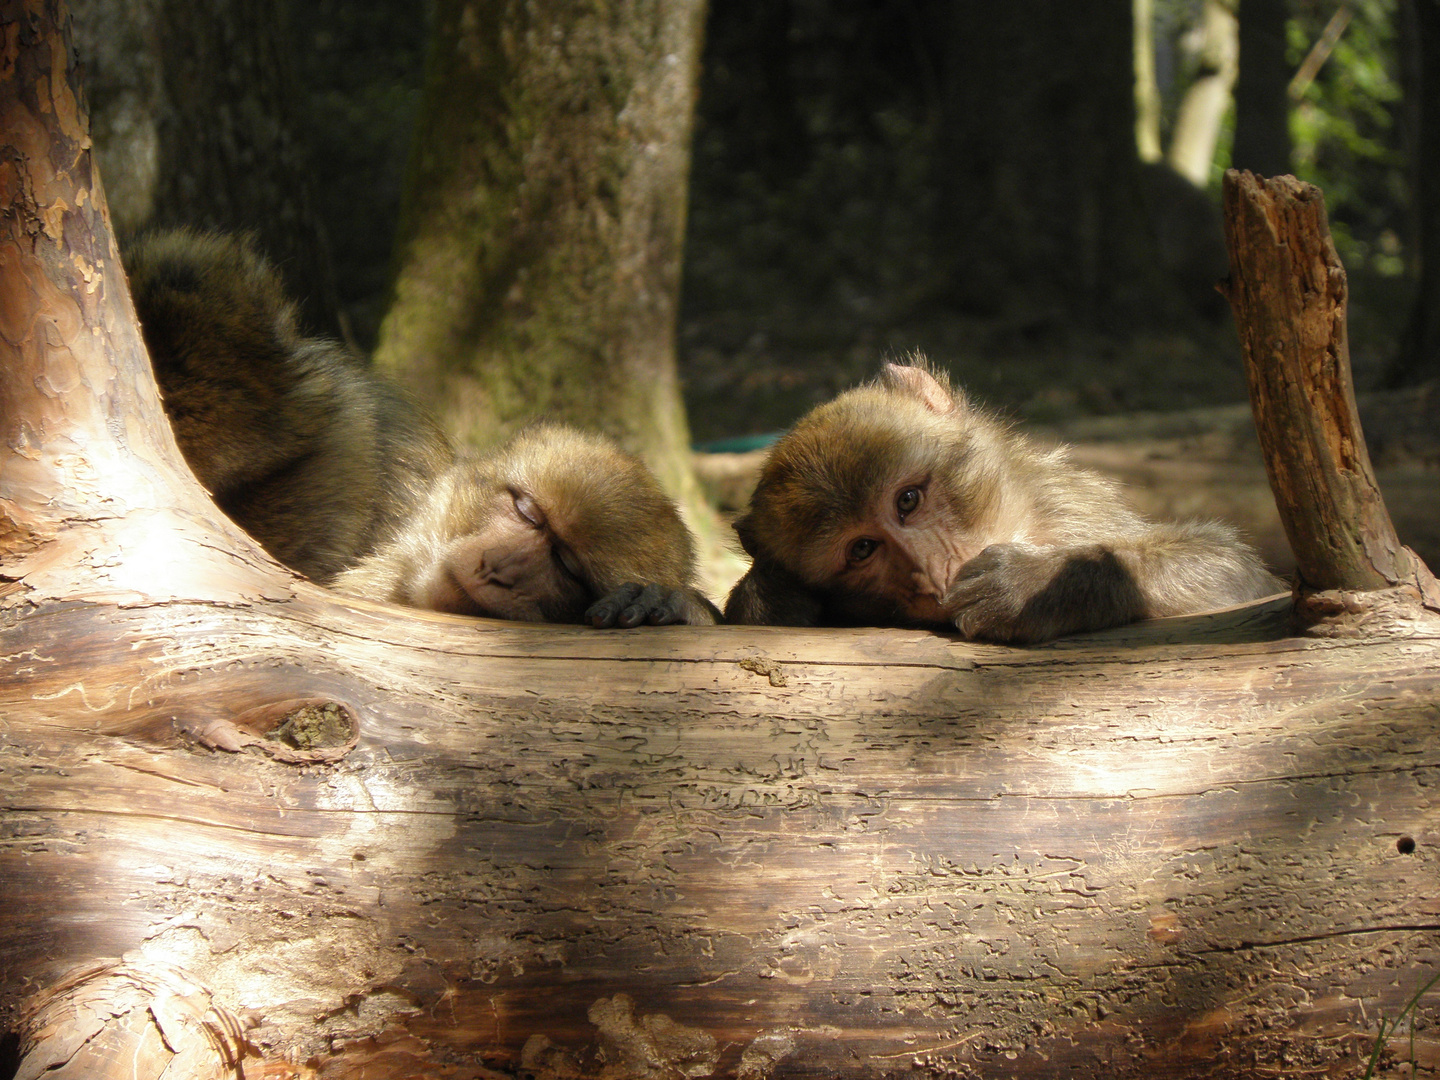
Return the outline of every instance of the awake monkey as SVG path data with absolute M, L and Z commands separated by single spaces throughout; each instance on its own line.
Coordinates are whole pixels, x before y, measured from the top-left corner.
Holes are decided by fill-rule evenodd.
M 728 622 L 803 625 L 953 625 L 968 638 L 1024 643 L 1161 616 L 1196 612 L 1264 597 L 1285 588 L 1230 528 L 1217 522 L 1151 523 L 1125 506 L 1116 483 L 1069 463 L 1064 449 L 1042 450 L 973 404 L 925 366 L 887 365 L 880 378 L 815 409 L 773 446 L 747 512 L 735 526 L 753 564 L 728 597 L 724 616 Z
M 596 626 L 715 621 L 718 611 L 694 589 L 693 542 L 677 510 L 642 464 L 606 440 L 553 424 L 532 428 L 489 457 L 459 458 L 436 424 L 395 386 L 360 365 L 338 344 L 304 336 L 275 269 L 242 238 L 182 230 L 146 236 L 125 251 L 131 290 L 167 413 L 186 461 L 225 512 L 281 561 L 316 581 L 355 595 L 441 610 L 503 618 L 592 623 Z

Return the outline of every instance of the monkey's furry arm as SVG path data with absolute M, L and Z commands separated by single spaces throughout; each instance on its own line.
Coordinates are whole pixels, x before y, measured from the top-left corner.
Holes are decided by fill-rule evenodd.
M 1017 543 L 992 544 L 965 565 L 947 593 L 943 606 L 965 637 L 1017 643 L 1036 643 L 1068 634 L 1128 623 L 1140 619 L 1199 612 L 1269 596 L 1286 588 L 1228 526 L 1210 521 L 1179 524 L 1155 524 L 1135 533 L 1100 543 L 1051 547 Z
M 823 601 L 792 574 L 777 566 L 756 561 L 730 592 L 725 606 L 724 621 L 728 623 L 759 625 L 811 626 L 827 625 Z

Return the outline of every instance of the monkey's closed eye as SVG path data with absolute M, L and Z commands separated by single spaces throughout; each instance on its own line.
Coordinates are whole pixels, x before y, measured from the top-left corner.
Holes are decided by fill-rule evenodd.
M 544 512 L 534 498 L 523 492 L 512 489 L 511 492 L 516 511 L 523 519 L 536 528 L 543 528 L 547 522 Z
M 909 487 L 900 493 L 896 501 L 896 506 L 898 513 L 902 520 L 919 506 L 923 494 L 919 487 Z
M 862 562 L 869 558 L 879 546 L 879 542 L 869 538 L 860 538 L 853 542 L 847 552 L 847 559 L 853 564 Z
M 556 542 L 551 546 L 555 557 L 566 574 L 578 582 L 585 584 L 584 568 L 573 551 L 563 544 Z

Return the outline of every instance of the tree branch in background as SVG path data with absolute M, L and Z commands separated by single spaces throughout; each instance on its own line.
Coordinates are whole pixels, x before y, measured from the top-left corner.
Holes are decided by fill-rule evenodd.
M 1330 55 L 1353 16 L 1353 9 L 1350 3 L 1342 3 L 1333 15 L 1288 85 L 1288 94 L 1292 100 L 1299 101 Z

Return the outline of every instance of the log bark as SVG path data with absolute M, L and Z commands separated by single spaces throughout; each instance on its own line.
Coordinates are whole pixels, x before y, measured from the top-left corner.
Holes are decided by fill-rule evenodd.
M 1440 960 L 1433 743 L 1440 651 L 1436 633 L 1347 643 L 1286 637 L 1287 603 L 1118 631 L 1024 651 L 901 631 L 678 630 L 626 635 L 398 615 L 304 591 L 288 604 L 49 604 L 7 631 L 5 655 L 20 658 L 4 689 L 0 938 L 8 1000 L 103 956 L 176 966 L 255 1026 L 245 1036 L 258 1054 L 308 1062 L 324 1077 L 447 1075 L 810 1076 L 1254 1076 L 1292 1064 L 1315 1076 L 1352 1074 L 1378 1014 L 1393 1016 Z M 335 764 L 295 764 L 262 751 L 215 751 L 234 715 L 295 697 L 339 701 L 359 719 L 359 744 Z
M 1440 686 L 1440 623 L 1414 611 L 1367 640 L 1289 637 L 1287 600 L 1013 650 L 914 631 L 655 628 L 613 633 L 405 612 L 330 596 L 278 568 L 215 511 L 186 472 L 160 415 L 89 161 L 56 6 L 41 0 L 8 0 L 0 8 L 8 64 L 0 67 L 0 343 L 0 1025 L 19 1076 L 437 1078 L 924 1077 L 1236 1077 L 1356 1074 L 1381 1017 L 1393 1017 L 1440 964 L 1435 733 Z M 1429 1068 L 1440 1056 L 1423 1030 L 1415 1054 Z M 318 722 L 294 732 L 297 703 Z
M 1239 327 L 1256 424 L 1281 520 L 1295 555 L 1301 587 L 1313 591 L 1369 591 L 1403 587 L 1412 589 L 1427 605 L 1440 611 L 1440 589 L 1421 560 L 1399 542 L 1377 485 L 1356 409 L 1348 352 L 1346 276 L 1329 234 L 1322 193 L 1288 175 L 1266 180 L 1251 173 L 1228 170 L 1223 187 L 1226 233 L 1231 273 L 1225 285 Z

